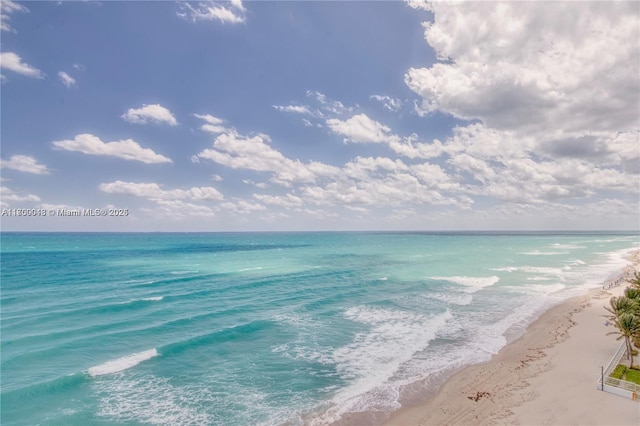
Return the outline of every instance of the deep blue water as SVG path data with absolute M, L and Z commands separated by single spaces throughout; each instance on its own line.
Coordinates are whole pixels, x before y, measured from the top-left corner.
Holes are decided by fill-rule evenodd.
M 409 388 L 433 389 L 450 373 L 464 365 L 487 360 L 547 308 L 560 301 L 598 286 L 628 263 L 623 256 L 638 245 L 638 234 L 571 234 L 277 233 L 206 234 L 64 234 L 2 233 L 1 238 L 1 420 L 3 425 L 131 425 L 168 424 L 172 425 L 327 424 L 349 413 L 377 413 L 379 419 L 399 406 L 398 401 Z

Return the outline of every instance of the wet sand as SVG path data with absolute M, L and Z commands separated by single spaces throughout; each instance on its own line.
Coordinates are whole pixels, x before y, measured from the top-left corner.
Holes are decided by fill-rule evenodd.
M 440 390 L 421 405 L 401 409 L 391 415 L 386 425 L 422 426 L 427 425 L 492 425 L 496 424 L 529 425 L 640 425 L 640 402 L 597 390 L 597 382 L 601 366 L 605 366 L 621 344 L 614 335 L 606 335 L 615 328 L 607 324 L 605 307 L 611 296 L 622 294 L 627 284 L 623 282 L 615 288 L 594 290 L 583 296 L 568 300 L 552 308 L 530 325 L 523 336 L 506 346 L 487 363 L 466 367 L 447 380 Z M 626 275 L 640 269 L 640 251 L 635 251 L 629 260 L 634 264 L 624 270 Z

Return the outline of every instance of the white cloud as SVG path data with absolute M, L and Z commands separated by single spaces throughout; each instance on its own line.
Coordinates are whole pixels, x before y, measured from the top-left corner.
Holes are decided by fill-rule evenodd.
M 265 211 L 267 210 L 266 207 L 258 203 L 252 203 L 244 200 L 240 200 L 235 202 L 226 202 L 221 204 L 220 207 L 223 211 L 224 210 L 231 212 L 235 214 L 252 214 L 256 212 Z
M 172 160 L 162 155 L 156 153 L 151 149 L 141 147 L 138 143 L 131 139 L 108 142 L 104 142 L 96 136 L 89 134 L 79 134 L 73 139 L 54 141 L 52 146 L 56 149 L 81 152 L 85 154 L 107 156 L 115 157 L 133 161 L 139 161 L 147 164 L 162 163 L 172 163 Z
M 242 12 L 243 12 L 246 10 L 243 5 L 242 2 L 242 0 L 230 0 L 231 6 Z
M 453 136 L 447 139 L 442 147 L 443 151 L 451 155 L 459 153 L 465 153 L 480 158 L 501 158 L 501 159 L 530 157 L 531 153 L 536 147 L 536 139 L 532 136 L 520 134 L 512 131 L 498 130 L 477 123 L 462 127 L 457 127 L 453 129 Z
M 417 177 L 408 172 L 390 172 L 379 176 L 375 179 L 359 180 L 348 180 L 334 181 L 322 186 L 307 186 L 300 189 L 308 203 L 324 206 L 371 206 L 379 208 L 406 206 L 411 204 L 428 205 L 438 205 L 457 204 L 456 199 L 444 195 L 439 191 L 423 185 Z
M 388 142 L 389 144 L 389 148 L 398 154 L 412 159 L 416 158 L 427 159 L 435 158 L 440 156 L 445 152 L 445 148 L 441 141 L 434 139 L 431 143 L 419 142 L 417 135 L 413 134 L 402 139 L 394 138 Z
M 306 90 L 306 97 L 310 100 L 309 105 L 299 102 L 295 102 L 289 105 L 272 105 L 277 110 L 283 112 L 305 116 L 301 119 L 305 127 L 324 127 L 324 121 L 329 117 L 341 117 L 354 111 L 358 106 L 347 107 L 341 102 L 330 98 L 318 91 Z
M 299 114 L 304 114 L 311 115 L 313 114 L 309 109 L 307 106 L 301 105 L 302 106 L 296 105 L 291 105 L 285 106 L 273 105 L 274 108 L 279 111 L 284 112 L 289 112 Z
M 99 184 L 99 190 L 111 194 L 135 196 L 149 200 L 155 203 L 155 208 L 141 207 L 140 211 L 156 218 L 162 218 L 173 221 L 185 220 L 193 217 L 208 218 L 215 217 L 215 210 L 209 206 L 195 203 L 223 201 L 224 197 L 215 187 L 193 187 L 186 189 L 164 189 L 158 183 L 128 182 L 118 180 L 113 182 Z
M 59 210 L 76 211 L 80 210 L 81 211 L 85 209 L 84 207 L 76 205 L 70 205 L 59 203 L 55 204 L 49 203 L 42 203 L 39 207 L 43 209 L 50 210 Z
M 214 149 L 206 149 L 197 155 L 199 158 L 214 161 L 236 169 L 240 168 L 261 171 L 276 171 L 284 161 L 285 157 L 266 143 L 267 139 L 264 135 L 260 135 L 252 137 L 243 137 L 234 133 L 225 133 L 218 136 L 215 140 L 213 145 Z
M 151 209 L 147 208 L 141 208 L 140 211 L 146 213 L 150 216 L 168 221 L 181 221 L 188 220 L 192 218 L 211 218 L 215 217 L 215 211 L 210 207 L 191 203 L 180 200 L 156 200 L 156 207 Z
M 376 143 L 393 141 L 398 139 L 397 136 L 390 134 L 390 128 L 370 118 L 364 114 L 358 114 L 346 120 L 332 119 L 327 120 L 326 123 L 332 132 L 346 136 L 345 141 L 360 142 L 372 142 Z
M 0 52 L 0 68 L 4 68 L 9 70 L 23 75 L 28 77 L 44 79 L 44 74 L 36 68 L 26 63 L 22 62 L 22 58 L 18 55 L 12 52 Z
M 264 194 L 253 194 L 254 198 L 266 204 L 282 207 L 291 208 L 296 208 L 304 205 L 305 203 L 303 199 L 290 193 L 281 196 L 277 196 Z
M 458 176 L 449 174 L 439 166 L 428 163 L 409 165 L 400 160 L 382 157 L 359 157 L 341 167 L 314 161 L 306 163 L 288 158 L 271 146 L 268 136 L 243 137 L 234 132 L 220 134 L 214 141 L 213 148 L 207 149 L 198 154 L 197 158 L 210 160 L 228 167 L 269 173 L 271 182 L 290 188 L 290 192 L 281 195 L 263 194 L 254 194 L 255 198 L 266 205 L 290 209 L 309 210 L 302 207 L 332 207 L 341 206 L 358 209 L 368 206 L 381 207 L 398 206 L 404 203 L 413 204 L 458 205 L 464 208 L 473 202 L 465 195 Z M 389 142 L 400 138 L 390 133 L 390 129 L 370 119 L 365 114 L 345 121 L 336 120 L 329 123 L 337 131 L 359 141 Z M 249 179 L 244 182 L 255 184 Z
M 164 190 L 158 183 L 144 183 L 126 182 L 118 180 L 110 183 L 103 183 L 99 185 L 99 189 L 104 192 L 112 194 L 129 195 L 150 199 L 156 201 L 161 200 L 165 201 L 172 200 L 207 201 L 220 201 L 225 197 L 216 189 L 212 187 L 194 187 L 187 189 L 182 189 Z
M 0 30 L 5 31 L 16 33 L 17 31 L 9 25 L 10 16 L 9 15 L 15 12 L 29 12 L 29 10 L 24 6 L 10 0 L 2 0 L 0 3 Z
M 340 115 L 352 112 L 356 107 L 347 107 L 339 101 L 334 100 L 328 97 L 324 94 L 318 91 L 313 91 L 309 90 L 306 92 L 306 96 L 312 98 L 319 104 L 319 108 L 326 113 L 333 115 Z M 322 113 L 319 114 L 322 116 Z
M 16 194 L 14 191 L 7 187 L 3 186 L 0 189 L 0 194 L 3 205 L 6 207 L 6 201 L 29 202 L 39 202 L 41 198 L 36 195 L 31 194 L 23 195 Z
M 165 123 L 175 127 L 178 123 L 171 111 L 164 107 L 158 104 L 146 105 L 146 104 L 139 108 L 135 109 L 131 108 L 124 114 L 121 116 L 125 121 L 136 124 L 143 124 L 156 123 L 158 124 Z
M 415 136 L 388 143 L 396 153 L 412 158 L 444 157 L 446 169 L 453 169 L 465 177 L 460 186 L 471 197 L 486 196 L 509 205 L 517 205 L 521 214 L 535 212 L 536 205 L 550 205 L 557 211 L 597 198 L 617 193 L 620 197 L 637 196 L 640 185 L 640 114 L 638 66 L 640 59 L 640 10 L 630 3 L 443 2 L 426 3 L 420 0 L 409 0 L 411 7 L 433 11 L 434 23 L 424 23 L 426 41 L 433 47 L 441 61 L 428 68 L 412 68 L 405 75 L 405 83 L 423 99 L 415 110 L 421 117 L 437 110 L 474 123 L 454 128 L 453 135 L 443 141 L 419 142 Z
M 429 68 L 411 68 L 406 75 L 406 84 L 423 98 L 422 108 L 429 111 L 439 110 L 463 119 L 480 119 L 485 125 L 498 129 L 523 131 L 561 128 L 567 131 L 600 130 L 619 131 L 637 128 L 640 109 L 637 94 L 640 90 L 637 65 L 640 60 L 640 11 L 634 2 L 607 3 L 603 2 L 572 3 L 562 2 L 543 3 L 535 2 L 475 2 L 471 3 L 437 2 L 432 4 L 435 22 L 424 24 L 426 40 L 446 62 L 438 63 Z
M 207 123 L 201 126 L 201 130 L 209 133 L 216 134 L 227 132 L 233 130 L 223 126 L 224 120 L 213 116 L 209 114 L 192 114 L 197 118 L 204 120 Z
M 209 114 L 193 114 L 194 116 L 203 120 L 210 124 L 217 125 L 224 123 L 224 120 L 213 116 Z
M 234 169 L 244 169 L 262 172 L 271 172 L 273 181 L 283 185 L 289 185 L 294 182 L 312 182 L 321 177 L 329 174 L 336 173 L 337 169 L 331 166 L 316 162 L 305 163 L 287 158 L 268 144 L 270 140 L 267 135 L 260 134 L 253 137 L 243 137 L 234 131 L 221 134 L 214 141 L 213 148 L 203 150 L 196 157 L 200 159 L 206 159 Z
M 180 17 L 191 22 L 206 21 L 212 21 L 216 20 L 222 23 L 236 24 L 245 22 L 245 14 L 246 10 L 240 0 L 234 0 L 230 2 L 230 7 L 226 7 L 216 3 L 211 3 L 201 2 L 194 6 L 189 3 L 184 3 L 180 5 L 180 11 L 176 13 Z
M 336 214 L 336 208 L 343 208 L 372 216 L 391 209 L 424 213 L 424 207 L 449 206 L 452 210 L 447 213 L 440 209 L 443 222 L 452 211 L 469 211 L 477 197 L 487 197 L 506 204 L 517 204 L 524 209 L 546 203 L 560 205 L 594 197 L 599 191 L 616 192 L 626 194 L 637 192 L 640 182 L 617 169 L 614 162 L 637 151 L 637 132 L 619 133 L 615 143 L 620 154 L 605 149 L 600 156 L 600 167 L 582 159 L 557 159 L 534 153 L 540 144 L 535 135 L 523 134 L 517 130 L 495 129 L 480 123 L 456 127 L 452 135 L 443 140 L 423 141 L 415 134 L 405 137 L 398 136 L 387 126 L 361 113 L 346 119 L 331 118 L 325 121 L 331 132 L 345 136 L 350 141 L 386 144 L 392 152 L 415 161 L 406 163 L 397 158 L 375 157 L 358 157 L 340 167 L 318 162 L 303 162 L 289 158 L 273 147 L 268 136 L 261 134 L 251 137 L 241 136 L 235 129 L 226 127 L 221 119 L 199 117 L 221 128 L 212 147 L 199 153 L 195 158 L 213 161 L 227 167 L 268 173 L 270 181 L 286 188 L 286 193 L 253 194 L 254 198 L 263 206 L 308 216 L 321 211 L 330 214 Z M 245 179 L 246 182 L 264 190 L 266 185 Z M 433 158 L 441 158 L 437 164 L 426 161 Z
M 395 112 L 399 111 L 402 107 L 402 100 L 388 96 L 384 95 L 373 95 L 369 98 L 382 103 L 384 109 L 391 112 Z
M 432 9 L 430 4 L 430 0 L 405 0 L 406 3 L 411 7 L 415 9 L 421 9 L 429 11 L 433 10 Z
M 247 179 L 243 179 L 243 183 L 254 186 L 258 188 L 264 189 L 268 187 L 268 184 L 264 182 L 254 182 L 253 180 Z
M 1 160 L 0 164 L 2 168 L 11 169 L 28 173 L 38 174 L 45 175 L 50 173 L 46 165 L 40 164 L 37 161 L 34 157 L 23 155 L 12 155 L 9 160 Z
M 61 71 L 57 73 L 60 80 L 67 88 L 74 87 L 76 86 L 76 80 L 73 78 L 68 74 L 65 72 Z

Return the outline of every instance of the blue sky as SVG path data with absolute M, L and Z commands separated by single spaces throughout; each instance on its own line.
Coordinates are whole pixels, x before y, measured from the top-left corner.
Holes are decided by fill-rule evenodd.
M 639 229 L 640 159 L 640 16 L 638 3 L 430 3 L 421 1 L 345 2 L 16 2 L 3 0 L 0 50 L 3 230 L 154 231 L 577 229 Z M 61 210 L 128 209 L 127 217 L 60 217 Z M 45 217 L 15 217 L 14 209 L 36 209 L 50 213 Z

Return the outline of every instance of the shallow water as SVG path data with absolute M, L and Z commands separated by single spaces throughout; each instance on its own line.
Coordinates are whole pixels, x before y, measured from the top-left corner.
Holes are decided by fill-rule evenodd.
M 638 234 L 510 234 L 332 233 L 158 234 L 2 234 L 1 355 L 3 425 L 172 424 L 325 424 L 355 413 L 397 410 L 403 389 L 418 380 L 435 387 L 448 373 L 464 365 L 487 360 L 549 306 L 598 286 L 628 263 L 622 255 L 638 245 Z

